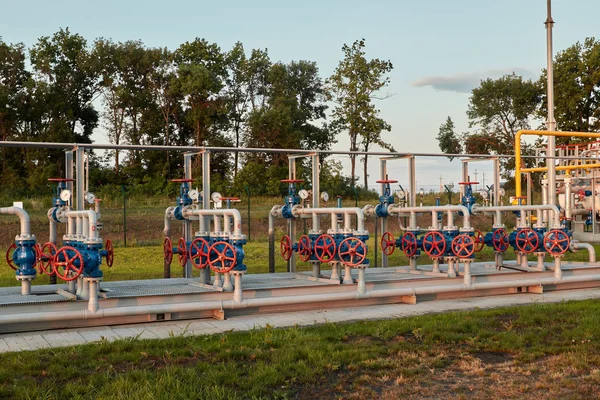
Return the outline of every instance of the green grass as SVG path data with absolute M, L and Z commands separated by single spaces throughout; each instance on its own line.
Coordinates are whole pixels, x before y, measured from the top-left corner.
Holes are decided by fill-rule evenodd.
M 0 398 L 185 399 L 189 398 L 222 399 L 249 398 L 404 398 L 408 397 L 463 398 L 587 398 L 596 397 L 600 386 L 600 301 L 585 301 L 468 312 L 457 312 L 390 320 L 279 329 L 266 328 L 207 336 L 180 336 L 162 340 L 127 339 L 114 342 L 103 341 L 88 345 L 0 355 Z

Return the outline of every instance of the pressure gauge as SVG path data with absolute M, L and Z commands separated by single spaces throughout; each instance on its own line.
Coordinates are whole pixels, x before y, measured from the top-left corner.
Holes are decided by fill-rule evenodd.
M 299 191 L 298 194 L 301 199 L 306 200 L 309 196 L 309 194 L 307 190 L 303 189 Z
M 481 190 L 480 192 L 479 190 L 479 195 L 481 196 L 483 200 L 487 200 L 488 196 L 488 192 L 485 190 Z
M 396 195 L 400 201 L 404 200 L 406 196 L 405 197 L 405 192 L 402 190 L 396 192 Z
M 211 198 L 215 203 L 221 201 L 222 195 L 218 192 L 213 192 L 211 196 Z
M 500 196 L 504 196 L 505 195 L 505 191 L 504 188 L 500 188 L 499 190 L 499 194 Z
M 86 201 L 90 204 L 93 204 L 96 198 L 95 194 L 90 192 L 88 192 L 85 197 Z
M 329 196 L 327 192 L 325 192 L 325 191 L 321 193 L 321 199 L 325 202 L 327 202 L 329 200 Z
M 71 191 L 65 189 L 63 190 L 62 190 L 60 194 L 60 198 L 61 200 L 66 202 L 67 201 L 71 198 Z
M 188 194 L 191 199 L 195 201 L 197 201 L 199 197 L 199 191 L 196 189 L 191 189 Z

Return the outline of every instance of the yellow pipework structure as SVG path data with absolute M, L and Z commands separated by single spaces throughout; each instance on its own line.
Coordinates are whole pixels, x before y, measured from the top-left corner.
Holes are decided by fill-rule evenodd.
M 556 169 L 558 171 L 570 171 L 574 170 L 585 169 L 600 168 L 600 163 L 592 163 L 590 164 L 583 164 L 563 166 L 557 166 Z M 547 171 L 548 167 L 533 167 L 531 168 L 522 168 L 520 173 L 537 172 L 542 172 Z
M 515 136 L 515 184 L 516 196 L 520 197 L 522 192 L 521 181 L 521 176 L 522 172 L 537 172 L 546 171 L 548 167 L 544 167 L 521 169 L 521 136 L 525 135 L 542 136 L 567 137 L 575 137 L 600 138 L 600 133 L 580 132 L 547 131 L 542 130 L 519 130 Z M 567 170 L 593 168 L 600 167 L 600 164 L 586 164 L 588 165 L 565 166 L 556 167 L 556 170 Z M 548 155 L 552 157 L 556 155 Z

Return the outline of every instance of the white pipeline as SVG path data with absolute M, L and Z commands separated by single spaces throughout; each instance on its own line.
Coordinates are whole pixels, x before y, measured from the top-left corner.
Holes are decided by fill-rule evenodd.
M 462 212 L 463 224 L 463 228 L 469 229 L 471 228 L 470 221 L 470 215 L 469 211 L 465 206 L 459 205 L 432 206 L 418 207 L 405 207 L 395 204 L 388 205 L 388 214 L 398 216 L 408 214 L 410 215 L 410 227 L 416 227 L 417 225 L 416 215 L 421 213 L 432 212 L 432 226 L 437 226 L 437 212 L 448 212 L 448 223 L 454 223 L 453 217 L 452 213 L 456 211 Z
M 473 214 L 482 213 L 492 213 L 492 212 L 496 214 L 496 219 L 501 219 L 501 214 L 499 214 L 503 212 L 522 211 L 535 211 L 539 213 L 545 210 L 551 211 L 553 215 L 553 223 L 551 228 L 560 228 L 560 212 L 557 206 L 548 204 L 544 205 L 522 205 L 506 206 L 486 207 L 475 204 L 472 208 Z
M 596 255 L 595 248 L 589 243 L 584 243 L 577 241 L 573 240 L 572 242 L 571 240 L 571 247 L 573 250 L 577 250 L 584 249 L 588 251 L 589 255 L 589 262 L 594 263 L 596 262 Z
M 476 282 L 469 285 L 462 283 L 454 283 L 439 285 L 376 290 L 363 293 L 359 291 L 308 295 L 240 299 L 219 300 L 173 304 L 159 304 L 100 309 L 96 313 L 86 309 L 70 311 L 9 314 L 0 315 L 0 324 L 12 324 L 57 321 L 125 317 L 139 315 L 148 315 L 208 311 L 218 309 L 238 309 L 325 302 L 335 302 L 347 300 L 358 300 L 362 299 L 422 295 L 481 290 L 487 290 L 518 287 L 532 287 L 583 282 L 600 281 L 600 273 L 591 275 L 580 275 L 564 277 L 560 280 L 555 277 L 521 279 L 498 282 Z
M 234 223 L 234 235 L 238 236 L 242 236 L 242 230 L 241 215 L 238 209 L 194 209 L 192 210 L 184 210 L 184 217 L 188 219 L 188 216 L 197 216 L 201 217 L 208 216 L 215 216 L 215 223 L 217 223 L 217 218 L 224 216 L 233 217 Z M 216 231 L 216 225 L 215 228 Z
M 332 219 L 332 229 L 339 213 L 345 215 L 345 229 L 351 229 L 350 223 L 352 214 L 357 216 L 357 231 L 365 232 L 364 223 L 364 215 L 363 210 L 357 207 L 347 207 L 335 208 L 331 207 L 327 208 L 303 208 L 299 206 L 295 206 L 292 212 L 296 218 L 301 215 L 312 215 L 314 220 L 315 216 L 330 214 Z
M 170 236 L 171 232 L 171 225 L 170 220 L 175 217 L 173 215 L 175 207 L 171 206 L 165 210 L 164 220 L 164 224 L 163 235 L 167 237 Z
M 94 210 L 83 210 L 75 211 L 71 210 L 66 212 L 65 214 L 69 220 L 72 219 L 76 220 L 75 227 L 75 233 L 77 236 L 81 235 L 85 239 L 99 239 L 98 235 L 97 226 L 97 216 Z M 72 224 L 70 220 L 68 224 Z M 85 236 L 87 230 L 87 237 Z M 84 230 L 83 228 L 87 228 Z
M 19 207 L 11 206 L 13 207 L 0 207 L 0 214 L 15 215 L 19 217 L 20 221 L 20 235 L 24 237 L 31 236 L 30 225 L 30 217 L 26 211 Z

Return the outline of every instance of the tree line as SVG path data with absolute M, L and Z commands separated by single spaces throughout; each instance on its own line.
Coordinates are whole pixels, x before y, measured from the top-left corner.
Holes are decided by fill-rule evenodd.
M 515 136 L 518 130 L 531 128 L 533 124 L 537 123 L 536 129 L 545 129 L 544 123 L 547 113 L 547 72 L 544 68 L 538 80 L 526 80 L 515 74 L 509 74 L 497 79 L 483 79 L 479 86 L 472 90 L 467 111 L 470 130 L 461 134 L 456 132 L 454 123 L 450 116 L 441 125 L 437 137 L 440 149 L 445 153 L 498 154 L 514 154 Z M 583 132 L 600 132 L 600 42 L 594 38 L 587 38 L 583 43 L 579 42 L 556 54 L 553 65 L 555 114 L 557 130 Z M 535 149 L 544 146 L 544 139 L 539 139 L 534 143 L 521 143 L 523 154 L 535 154 Z M 513 159 L 504 159 L 501 166 L 504 177 L 510 179 L 515 167 Z M 557 139 L 557 144 L 575 143 L 586 139 L 563 137 Z M 524 163 L 529 167 L 536 162 L 527 158 Z
M 28 49 L 23 43 L 11 44 L 0 41 L 0 134 L 3 141 L 21 141 L 90 143 L 92 134 L 102 128 L 112 144 L 179 145 L 330 150 L 339 134 L 349 134 L 350 150 L 370 150 L 374 145 L 393 150 L 381 135 L 392 128 L 379 115 L 375 100 L 388 96 L 380 92 L 390 83 L 388 75 L 393 67 L 390 61 L 366 58 L 364 39 L 342 47 L 343 58 L 331 77 L 323 78 L 315 61 L 300 60 L 286 63 L 271 60 L 267 49 L 246 50 L 240 41 L 227 51 L 201 37 L 184 43 L 174 50 L 148 47 L 140 40 L 118 42 L 100 37 L 91 42 L 66 28 L 41 39 Z M 137 151 L 109 151 L 105 155 L 89 154 L 91 185 L 118 187 L 125 184 L 146 193 L 161 193 L 173 189 L 166 180 L 182 176 L 182 158 L 180 152 Z M 211 185 L 227 193 L 240 193 L 245 186 L 257 194 L 280 194 L 286 187 L 278 182 L 287 176 L 287 154 L 216 152 L 211 155 Z M 50 178 L 64 175 L 64 158 L 59 150 L 2 148 L 2 193 L 25 195 L 32 194 Z M 356 191 L 356 157 L 352 157 L 352 176 L 343 176 L 340 162 L 323 158 L 322 187 L 330 187 L 343 196 Z M 311 179 L 307 164 L 299 169 L 299 178 Z M 364 186 L 367 187 L 367 158 L 363 157 Z

